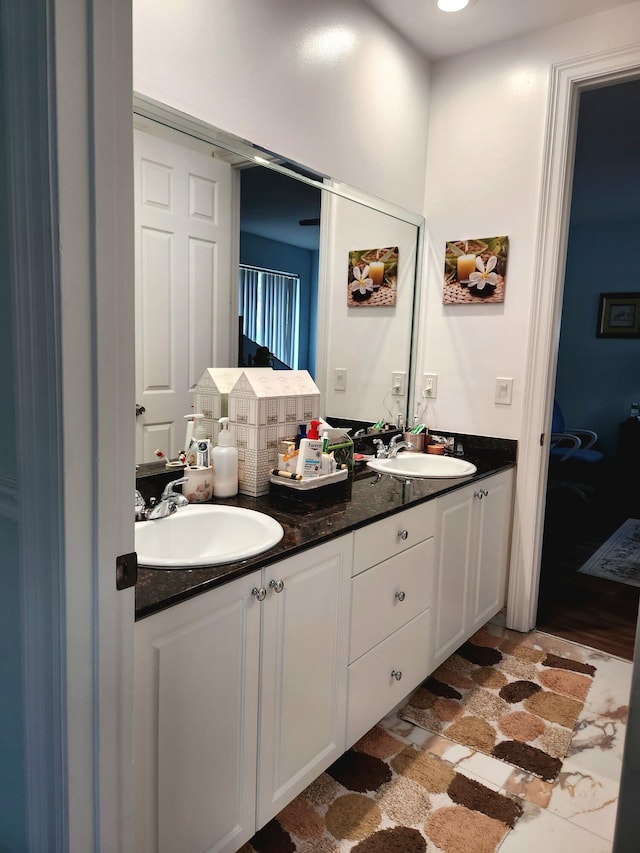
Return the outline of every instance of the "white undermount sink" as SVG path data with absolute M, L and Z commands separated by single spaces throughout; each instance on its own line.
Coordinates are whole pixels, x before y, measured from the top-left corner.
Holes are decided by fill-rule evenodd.
M 174 569 L 208 566 L 240 561 L 264 552 L 278 543 L 284 535 L 283 527 L 274 519 L 264 513 L 233 506 L 208 504 L 180 508 L 170 516 L 156 520 L 135 522 L 135 544 L 139 565 L 157 568 Z
M 474 474 L 477 470 L 475 465 L 465 460 L 446 456 L 400 451 L 396 457 L 369 460 L 366 465 L 377 472 L 405 478 L 451 478 L 462 477 Z

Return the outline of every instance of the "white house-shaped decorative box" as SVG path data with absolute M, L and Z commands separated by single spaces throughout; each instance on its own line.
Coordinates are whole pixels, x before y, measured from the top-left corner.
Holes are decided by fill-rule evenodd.
M 249 369 L 243 372 L 228 395 L 228 410 L 229 424 L 234 444 L 238 447 L 239 470 L 239 491 L 244 494 L 256 496 L 268 493 L 270 472 L 276 464 L 280 440 L 296 437 L 298 425 L 319 417 L 320 391 L 307 371 L 275 370 L 267 373 Z
M 221 417 L 228 416 L 228 395 L 231 390 L 246 368 L 241 367 L 211 368 L 206 369 L 200 378 L 194 390 L 194 413 L 200 413 L 204 415 L 202 422 L 207 436 L 214 444 L 218 443 L 219 426 L 218 421 Z M 250 368 L 250 370 L 268 373 L 273 372 L 271 367 L 265 368 Z

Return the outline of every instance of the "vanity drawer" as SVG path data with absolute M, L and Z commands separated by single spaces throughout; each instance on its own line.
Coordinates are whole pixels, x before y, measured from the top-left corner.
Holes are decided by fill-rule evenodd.
M 352 581 L 352 598 L 350 648 L 349 662 L 354 661 L 431 605 L 434 579 L 434 541 L 433 537 L 357 575 Z
M 431 501 L 403 511 L 355 531 L 353 576 L 405 550 L 434 535 L 435 527 L 435 501 Z
M 430 673 L 430 611 L 428 608 L 354 663 L 349 666 L 347 744 L 348 748 L 409 694 Z M 391 672 L 401 674 L 399 681 Z

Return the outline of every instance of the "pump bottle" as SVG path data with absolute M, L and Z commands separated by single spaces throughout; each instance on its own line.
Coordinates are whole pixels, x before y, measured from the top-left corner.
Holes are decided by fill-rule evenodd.
M 314 478 L 320 476 L 320 471 L 322 456 L 322 450 L 323 444 L 319 437 L 318 428 L 320 421 L 316 420 L 312 420 L 306 438 L 301 439 L 297 464 L 296 473 L 304 479 Z
M 232 443 L 232 438 L 228 426 L 229 417 L 221 417 L 218 422 L 220 426 L 218 445 L 213 448 L 212 454 L 214 470 L 214 478 L 213 493 L 215 497 L 232 497 L 238 493 L 238 450 Z
M 186 461 L 188 466 L 193 467 L 209 467 L 211 463 L 211 443 L 206 434 L 203 422 L 204 414 L 194 414 L 192 417 L 194 421 L 191 443 L 186 452 Z

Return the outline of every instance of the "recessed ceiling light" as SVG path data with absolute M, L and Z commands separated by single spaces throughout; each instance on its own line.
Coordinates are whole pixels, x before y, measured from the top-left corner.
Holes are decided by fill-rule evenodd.
M 465 8 L 469 5 L 469 0 L 438 0 L 437 4 L 439 9 L 446 12 L 454 12 L 459 11 Z

